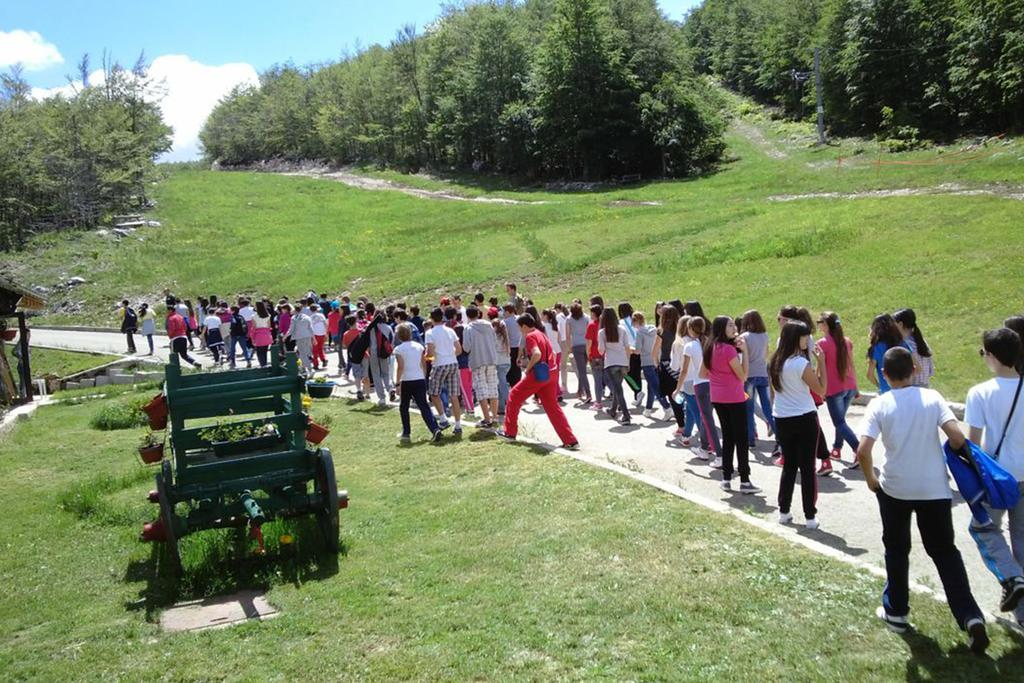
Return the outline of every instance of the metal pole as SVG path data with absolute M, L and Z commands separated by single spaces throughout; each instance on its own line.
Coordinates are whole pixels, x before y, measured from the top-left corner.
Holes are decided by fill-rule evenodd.
M 814 52 L 814 64 L 815 84 L 817 104 L 817 121 L 818 143 L 820 145 L 826 144 L 824 128 L 824 112 L 822 86 L 820 66 L 820 48 L 815 47 Z

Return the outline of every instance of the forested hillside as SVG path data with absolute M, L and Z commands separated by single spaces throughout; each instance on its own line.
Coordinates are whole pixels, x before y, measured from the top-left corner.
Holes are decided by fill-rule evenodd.
M 707 0 L 688 17 L 684 29 L 699 71 L 716 75 L 728 86 L 767 103 L 777 104 L 793 117 L 815 115 L 815 92 L 812 74 L 814 47 L 820 48 L 826 122 L 833 132 L 871 134 L 911 142 L 917 137 L 944 138 L 966 131 L 1006 132 L 1020 129 L 1024 121 L 1024 0 Z
M 88 84 L 89 62 L 85 57 L 80 64 L 81 82 L 72 93 L 39 100 L 30 98 L 30 88 L 17 69 L 0 76 L 0 251 L 22 246 L 31 234 L 62 229 L 95 227 L 105 215 L 139 209 L 146 203 L 146 187 L 153 174 L 156 157 L 171 148 L 171 129 L 164 123 L 158 106 L 153 100 L 144 62 L 141 58 L 131 70 L 107 60 L 102 84 Z
M 654 0 L 527 0 L 523 2 L 485 3 L 449 10 L 421 33 L 408 26 L 386 47 L 375 46 L 337 63 L 307 68 L 281 65 L 261 75 L 260 87 L 237 89 L 214 110 L 200 136 L 208 159 L 231 165 L 267 159 L 325 159 L 337 163 L 376 161 L 409 170 L 427 166 L 485 169 L 519 175 L 592 179 L 624 174 L 685 176 L 705 168 L 721 155 L 723 120 L 712 90 L 696 77 L 679 26 L 663 18 Z

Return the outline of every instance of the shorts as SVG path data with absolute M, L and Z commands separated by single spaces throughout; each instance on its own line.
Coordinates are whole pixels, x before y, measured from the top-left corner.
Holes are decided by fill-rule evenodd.
M 499 397 L 498 390 L 498 378 L 496 365 L 486 365 L 472 370 L 472 386 L 478 400 L 487 399 L 496 399 Z
M 436 396 L 440 395 L 443 389 L 447 389 L 449 396 L 454 397 L 461 396 L 460 371 L 457 363 L 450 364 L 433 367 L 430 374 L 428 392 L 429 396 Z

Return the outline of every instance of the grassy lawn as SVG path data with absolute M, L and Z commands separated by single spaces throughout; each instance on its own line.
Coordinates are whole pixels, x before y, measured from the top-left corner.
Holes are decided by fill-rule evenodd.
M 839 311 L 862 359 L 871 317 L 883 311 L 912 306 L 936 356 L 936 386 L 952 399 L 963 399 L 968 387 L 986 375 L 975 354 L 979 332 L 1022 310 L 1024 255 L 1024 202 L 986 194 L 769 201 L 774 195 L 946 187 L 1024 192 L 1024 141 L 1010 139 L 964 154 L 958 146 L 884 155 L 873 141 L 845 140 L 817 149 L 810 126 L 770 121 L 759 109 L 735 105 L 744 114 L 729 132 L 727 158 L 719 172 L 696 180 L 651 182 L 590 192 L 551 192 L 537 186 L 516 191 L 497 178 L 403 176 L 389 171 L 364 172 L 416 186 L 473 195 L 485 193 L 551 203 L 525 206 L 429 200 L 394 192 L 357 190 L 335 182 L 300 177 L 187 170 L 174 172 L 155 189 L 162 228 L 148 228 L 118 243 L 93 234 L 40 236 L 19 276 L 30 284 L 53 284 L 62 274 L 82 274 L 90 281 L 67 296 L 86 303 L 82 315 L 51 316 L 52 322 L 98 322 L 111 315 L 111 302 L 126 298 L 159 303 L 164 286 L 191 299 L 211 292 L 231 296 L 240 292 L 294 296 L 311 288 L 433 303 L 441 291 L 502 293 L 501 283 L 511 278 L 541 304 L 599 293 L 611 302 L 624 297 L 648 311 L 656 299 L 701 299 L 709 315 L 741 313 L 755 307 L 771 316 L 789 303 Z M 654 206 L 614 205 L 619 201 L 660 203 Z M 875 166 L 876 160 L 916 164 Z
M 992 660 L 980 660 L 968 654 L 946 608 L 927 597 L 913 596 L 913 616 L 920 633 L 903 639 L 887 632 L 872 617 L 882 583 L 875 578 L 609 472 L 477 435 L 439 447 L 420 441 L 407 449 L 395 446 L 396 413 L 336 402 L 314 409 L 334 416 L 333 432 L 326 443 L 335 455 L 340 485 L 350 491 L 353 505 L 341 514 L 344 552 L 335 563 L 320 555 L 313 526 L 297 522 L 298 558 L 282 556 L 271 532 L 268 556 L 255 559 L 232 532 L 190 536 L 184 544 L 185 577 L 177 590 L 156 572 L 161 556 L 135 539 L 142 523 L 155 513 L 144 498 L 154 472 L 137 464 L 133 451 L 138 430 L 96 432 L 86 425 L 103 400 L 42 408 L 0 443 L 0 499 L 4 500 L 4 524 L 0 525 L 0 667 L 6 679 L 135 680 L 341 680 L 595 680 L 1010 680 L 1024 665 L 1022 643 L 993 626 Z M 153 623 L 160 608 L 172 601 L 249 585 L 270 586 L 270 599 L 284 614 L 268 622 L 194 634 L 163 635 Z
M 47 374 L 53 374 L 63 377 L 99 366 L 119 359 L 119 356 L 104 354 L 77 352 L 46 348 L 30 347 L 30 359 L 32 372 L 35 377 L 41 377 Z

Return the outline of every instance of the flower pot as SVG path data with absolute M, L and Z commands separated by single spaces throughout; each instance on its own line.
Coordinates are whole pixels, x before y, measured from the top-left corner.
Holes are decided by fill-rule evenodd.
M 147 404 L 143 406 L 142 410 L 147 414 L 151 430 L 162 430 L 166 428 L 167 423 L 168 410 L 165 397 L 162 393 L 155 397 Z
M 3 330 L 0 334 L 4 340 L 9 342 L 14 340 L 17 334 L 17 329 L 9 328 Z
M 138 450 L 140 456 L 143 462 L 147 464 L 154 464 L 160 462 L 163 458 L 164 448 L 164 444 L 156 444 L 156 445 L 145 447 L 140 447 Z
M 323 382 L 319 383 L 315 382 L 307 382 L 306 385 L 308 395 L 313 398 L 329 398 L 332 394 L 335 386 L 335 382 Z
M 326 438 L 329 433 L 329 430 L 322 426 L 310 421 L 307 426 L 306 436 L 306 440 L 315 444 L 319 444 Z
M 233 441 L 212 442 L 211 444 L 215 455 L 219 457 L 243 454 L 272 447 L 280 440 L 278 434 L 269 434 Z

